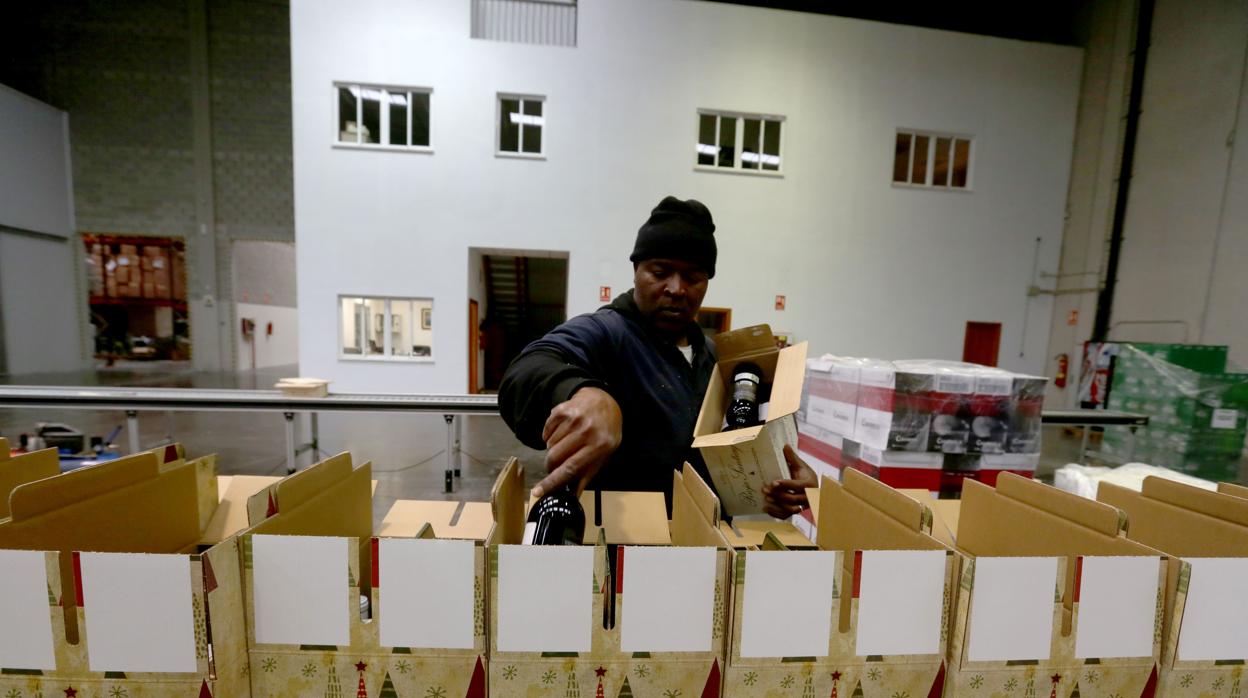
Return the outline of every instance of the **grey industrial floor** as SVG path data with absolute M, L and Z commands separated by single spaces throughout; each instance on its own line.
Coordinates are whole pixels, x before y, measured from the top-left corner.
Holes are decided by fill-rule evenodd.
M 462 468 L 452 493 L 444 493 L 444 472 L 446 465 L 447 427 L 443 416 L 434 414 L 324 414 L 319 417 L 320 457 L 350 450 L 356 462 L 371 461 L 378 487 L 374 501 L 374 520 L 379 523 L 395 499 L 434 499 L 487 501 L 494 478 L 510 457 L 519 458 L 530 484 L 536 483 L 543 470 L 543 453 L 521 445 L 498 416 L 462 417 Z M 147 449 L 175 439 L 185 445 L 189 455 L 217 453 L 220 474 L 283 475 L 286 464 L 284 424 L 280 414 L 212 412 L 144 412 L 140 414 L 140 444 Z M 150 362 L 65 374 L 0 376 L 0 383 L 34 385 L 100 385 L 142 387 L 223 388 L 270 388 L 279 378 L 296 375 L 295 366 L 235 373 L 196 373 L 183 363 Z M 126 421 L 122 412 L 43 409 L 0 409 L 0 434 L 15 443 L 20 432 L 33 432 L 36 422 L 65 422 L 90 435 L 105 435 Z M 1058 427 L 1045 427 L 1039 478 L 1051 481 L 1053 470 L 1066 463 L 1079 461 L 1080 436 Z M 302 418 L 296 443 L 309 441 L 308 419 Z M 314 462 L 311 452 L 304 452 L 298 464 L 302 468 Z M 1248 482 L 1248 464 L 1241 469 L 1240 482 Z M 125 432 L 116 441 L 125 446 Z

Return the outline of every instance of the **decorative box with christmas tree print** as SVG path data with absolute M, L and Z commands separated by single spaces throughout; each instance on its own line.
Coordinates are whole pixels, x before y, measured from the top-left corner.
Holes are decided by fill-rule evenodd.
M 44 550 L 48 608 L 55 667 L 36 669 L 0 664 L 0 697 L 100 696 L 104 698 L 250 696 L 237 540 L 230 538 L 197 554 L 203 501 L 215 503 L 215 466 L 212 457 L 187 462 L 179 445 L 144 453 L 22 485 L 12 491 L 12 517 L 0 522 L 0 549 Z M 84 589 L 93 582 L 83 579 L 77 551 L 149 554 L 153 558 L 177 557 L 189 567 L 190 595 L 183 601 L 193 637 L 196 671 L 163 672 L 115 671 L 90 666 L 91 640 L 85 633 L 91 609 L 84 604 Z M 38 636 L 32 629 L 5 628 L 26 639 Z
M 805 635 L 805 628 L 820 619 L 828 623 L 827 634 L 809 638 L 813 649 L 804 656 L 758 656 L 773 643 L 753 640 L 749 635 L 766 629 L 753 627 L 747 605 L 760 597 L 751 586 L 750 556 L 779 555 L 794 557 L 812 554 L 807 551 L 788 551 L 774 538 L 765 550 L 737 552 L 733 578 L 731 647 L 724 685 L 724 697 L 761 698 L 835 698 L 939 695 L 944 680 L 949 606 L 960 563 L 959 556 L 930 535 L 932 513 L 919 502 L 857 471 L 845 471 L 845 485 L 824 477 L 820 486 L 817 543 L 821 554 L 834 558 L 830 592 L 803 599 L 765 593 L 795 613 L 782 618 L 795 632 Z M 931 651 L 920 654 L 858 655 L 863 561 L 880 551 L 931 558 L 937 573 L 907 588 L 926 600 L 925 642 Z
M 239 535 L 244 571 L 244 587 L 253 695 L 269 696 L 412 696 L 416 698 L 484 698 L 486 681 L 484 606 L 484 548 L 473 543 L 468 570 L 461 570 L 471 581 L 472 619 L 466 648 L 452 649 L 386 646 L 382 641 L 382 628 L 386 621 L 387 594 L 413 593 L 402 588 L 388 589 L 379 583 L 381 539 L 372 538 L 371 463 L 353 467 L 350 454 L 340 454 L 286 479 L 259 495 L 266 499 L 266 517 Z M 342 541 L 342 559 L 304 559 L 310 569 L 326 565 L 342 570 L 341 586 L 331 588 L 340 605 L 306 608 L 306 614 L 335 614 L 346 619 L 344 641 L 339 644 L 275 643 L 257 641 L 257 614 L 264 614 L 256 589 L 256 537 L 328 537 Z M 433 539 L 433 529 L 424 526 L 418 534 L 421 539 Z M 296 584 L 303 583 L 301 571 L 295 570 Z
M 1113 696 L 1151 698 L 1163 695 L 1158 688 L 1166 556 L 1159 551 L 1125 538 L 1125 518 L 1119 510 L 1007 472 L 999 478 L 995 489 L 978 482 L 966 482 L 961 503 L 956 540 L 959 550 L 971 558 L 963 566 L 953 617 L 945 695 L 999 698 L 1028 697 Z M 1090 558 L 1138 558 L 1141 571 L 1129 580 L 1133 588 L 1145 590 L 1143 615 L 1134 624 L 1144 635 L 1132 637 L 1148 651 L 1129 657 L 1081 657 L 1078 648 L 1080 636 L 1091 639 L 1095 623 L 1082 617 L 1088 609 L 1081 608 L 1080 587 L 1086 585 L 1086 561 Z M 1045 577 L 1033 575 L 1036 585 L 1052 578 L 1051 595 L 1040 586 L 1040 601 L 1015 588 L 1000 588 L 998 580 L 977 579 L 977 567 L 1000 569 L 1010 563 L 1050 560 Z M 976 622 L 973 611 L 980 595 L 987 609 L 989 597 L 1016 599 L 1010 605 L 1046 608 L 1050 597 L 1052 606 L 1040 626 L 1029 625 L 1027 632 L 1005 625 L 993 615 Z M 1008 652 L 988 638 L 1025 638 L 1042 646 L 1030 656 L 1011 659 L 983 659 Z M 1015 607 L 1002 617 L 1018 617 Z
M 1103 482 L 1098 491 L 1098 499 L 1125 511 L 1129 522 L 1128 537 L 1171 554 L 1167 580 L 1160 678 L 1157 696 L 1189 698 L 1241 696 L 1241 684 L 1248 684 L 1243 670 L 1248 660 L 1248 612 L 1242 600 L 1248 580 L 1248 489 L 1224 483 L 1214 492 L 1155 477 L 1145 478 L 1140 492 Z
M 570 698 L 622 698 L 718 698 L 724 661 L 726 596 L 729 590 L 729 568 L 732 553 L 717 526 L 719 505 L 711 490 L 688 468 L 674 474 L 672 518 L 669 526 L 661 493 L 589 493 L 581 500 L 586 507 L 588 546 L 521 546 L 527 491 L 520 468 L 514 460 L 501 472 L 492 492 L 495 524 L 487 541 L 490 567 L 489 635 L 490 641 L 489 688 L 491 696 L 521 698 L 562 695 Z M 628 598 L 630 561 L 640 552 L 629 544 L 643 542 L 668 551 L 694 550 L 709 557 L 706 571 L 714 588 L 708 598 L 686 599 L 706 611 L 705 635 L 710 645 L 707 651 L 629 651 L 624 629 L 631 617 Z M 575 628 L 585 640 L 582 651 L 507 650 L 500 647 L 535 646 L 538 640 L 525 636 L 527 628 L 500 623 L 500 616 L 507 616 L 505 593 L 511 560 L 543 559 L 544 554 L 573 551 L 577 562 L 583 562 L 584 597 L 575 598 L 577 620 L 590 627 Z M 517 603 L 530 603 L 539 609 L 556 601 L 539 591 Z M 608 559 L 608 540 L 617 555 L 613 565 Z M 679 588 L 682 582 L 673 575 L 672 588 Z M 547 629 L 531 627 L 534 637 Z M 599 503 L 601 510 L 600 525 L 595 523 Z

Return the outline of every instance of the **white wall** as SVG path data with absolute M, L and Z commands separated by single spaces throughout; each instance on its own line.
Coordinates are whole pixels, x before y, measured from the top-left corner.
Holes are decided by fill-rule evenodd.
M 595 309 L 599 285 L 629 288 L 634 232 L 660 198 L 668 193 L 705 201 L 719 224 L 720 263 L 705 304 L 732 307 L 736 326 L 766 322 L 811 341 L 812 352 L 960 358 L 966 320 L 1003 322 L 1001 361 L 1004 367 L 1040 371 L 1049 334 L 1051 300 L 1026 298 L 1032 268 L 1056 269 L 1082 59 L 1077 49 L 806 14 L 676 0 L 586 0 L 580 4 L 577 49 L 469 40 L 469 2 L 371 0 L 357 3 L 301 2 L 291 7 L 296 207 L 301 371 L 335 379 L 335 390 L 464 391 L 468 246 L 569 251 L 569 315 Z M 434 298 L 439 310 L 432 364 L 353 363 L 337 359 L 336 296 L 339 292 Z M 432 87 L 432 155 L 334 149 L 333 80 Z M 697 108 L 704 107 L 786 115 L 783 179 L 693 171 Z M 973 193 L 914 191 L 890 186 L 895 129 L 902 127 L 974 134 Z M 545 161 L 494 158 L 495 94 L 500 91 L 546 94 Z M 788 311 L 773 311 L 775 294 L 788 295 Z
M 67 120 L 66 113 L 0 85 L 0 305 L 0 341 L 0 370 L 14 375 L 77 370 L 87 364 L 85 298 L 82 277 L 80 242 L 75 238 Z
M 1191 3 L 1180 0 L 1160 0 L 1157 4 L 1144 88 L 1141 119 L 1112 321 L 1171 320 L 1187 323 L 1186 339 L 1191 342 L 1230 344 L 1234 359 L 1248 364 L 1248 317 L 1243 306 L 1248 296 L 1248 147 L 1248 97 L 1244 90 L 1246 52 L 1248 48 L 1248 0 Z M 1114 335 L 1126 339 L 1183 340 L 1182 325 L 1167 328 L 1121 327 Z
M 1142 99 L 1142 108 L 1111 322 L 1110 339 L 1227 344 L 1236 362 L 1248 366 L 1248 316 L 1243 309 L 1248 292 L 1248 167 L 1248 139 L 1234 135 L 1248 133 L 1248 96 L 1245 92 L 1245 62 L 1248 57 L 1248 0 L 1193 3 L 1180 0 L 1160 0 L 1156 3 Z M 1091 6 L 1089 50 L 1086 57 L 1061 268 L 1060 288 L 1094 290 L 1060 296 L 1054 305 L 1050 358 L 1065 352 L 1072 358 L 1071 384 L 1064 392 L 1050 386 L 1049 404 L 1075 405 L 1082 343 L 1090 338 L 1097 304 L 1096 288 L 1104 279 L 1105 255 L 1112 222 L 1131 63 L 1129 57 L 1135 30 L 1135 3 L 1130 0 L 1099 0 Z M 1066 325 L 1071 309 L 1079 312 L 1076 326 Z
M 243 337 L 241 332 L 236 333 L 238 364 L 238 371 L 246 371 L 252 369 L 252 341 L 255 345 L 255 368 L 292 365 L 298 361 L 298 313 L 296 308 L 282 306 L 246 303 L 236 303 L 236 316 L 240 319 L 251 319 L 255 321 L 256 331 L 252 340 Z M 267 323 L 273 323 L 274 330 L 271 336 L 266 335 Z

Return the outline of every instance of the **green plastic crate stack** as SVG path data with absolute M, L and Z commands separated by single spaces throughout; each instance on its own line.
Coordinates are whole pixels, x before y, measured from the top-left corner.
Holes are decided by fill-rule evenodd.
M 1113 459 L 1145 462 L 1213 480 L 1237 480 L 1248 427 L 1248 373 L 1227 372 L 1227 350 L 1221 346 L 1146 344 L 1122 344 L 1117 355 L 1109 398 L 1109 409 L 1149 414 L 1150 424 L 1132 436 L 1128 429 L 1106 429 L 1101 451 Z

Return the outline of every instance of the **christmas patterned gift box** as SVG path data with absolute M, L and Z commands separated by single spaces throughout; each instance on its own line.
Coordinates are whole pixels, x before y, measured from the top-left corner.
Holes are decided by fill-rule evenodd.
M 1118 509 L 1080 498 L 1016 475 L 1003 472 L 995 489 L 974 481 L 966 481 L 956 534 L 957 547 L 972 558 L 964 565 L 953 617 L 945 695 L 997 697 L 1151 697 L 1163 695 L 1158 690 L 1166 557 L 1158 551 L 1123 537 L 1124 517 Z
M 941 695 L 949 609 L 959 565 L 958 555 L 930 536 L 931 513 L 924 505 L 858 472 L 846 470 L 844 486 L 824 477 L 819 493 L 818 551 L 789 551 L 772 540 L 772 550 L 738 552 L 733 582 L 731 645 L 723 695 L 746 698 L 876 697 Z
M 0 622 L 13 640 L 0 643 L 0 697 L 39 698 L 43 696 L 98 696 L 102 698 L 250 696 L 237 543 L 231 538 L 196 554 L 204 502 L 215 504 L 215 474 L 212 458 L 186 462 L 179 446 L 158 453 L 144 453 L 19 486 L 11 493 L 12 517 L 0 522 L 0 552 L 6 572 Z
M 492 492 L 495 526 L 488 539 L 489 561 L 490 694 L 501 698 L 550 696 L 607 698 L 718 698 L 723 667 L 729 566 L 732 553 L 716 525 L 720 504 L 691 468 L 674 474 L 672 518 L 668 523 L 661 493 L 588 493 L 581 499 L 588 519 L 584 546 L 519 546 L 524 525 L 526 491 L 519 466 L 513 461 L 503 469 Z
M 349 454 L 341 454 L 288 478 L 258 495 L 248 510 L 258 512 L 262 501 L 266 518 L 240 534 L 253 695 L 270 696 L 363 696 L 435 698 L 484 698 L 486 681 L 484 606 L 484 548 L 472 541 L 436 540 L 431 526 L 422 527 L 415 538 L 372 538 L 371 464 L 354 467 Z M 417 609 L 421 600 L 441 605 L 446 614 L 430 616 L 429 604 Z M 428 575 L 411 575 L 424 564 Z
M 1151 476 L 1144 481 L 1140 492 L 1106 483 L 1098 489 L 1098 499 L 1124 510 L 1129 520 L 1128 536 L 1172 555 L 1167 577 L 1165 626 L 1158 697 L 1196 698 L 1240 696 L 1248 654 L 1248 608 L 1242 598 L 1248 581 L 1248 500 L 1238 495 L 1248 493 L 1244 488 L 1223 484 L 1216 493 Z

